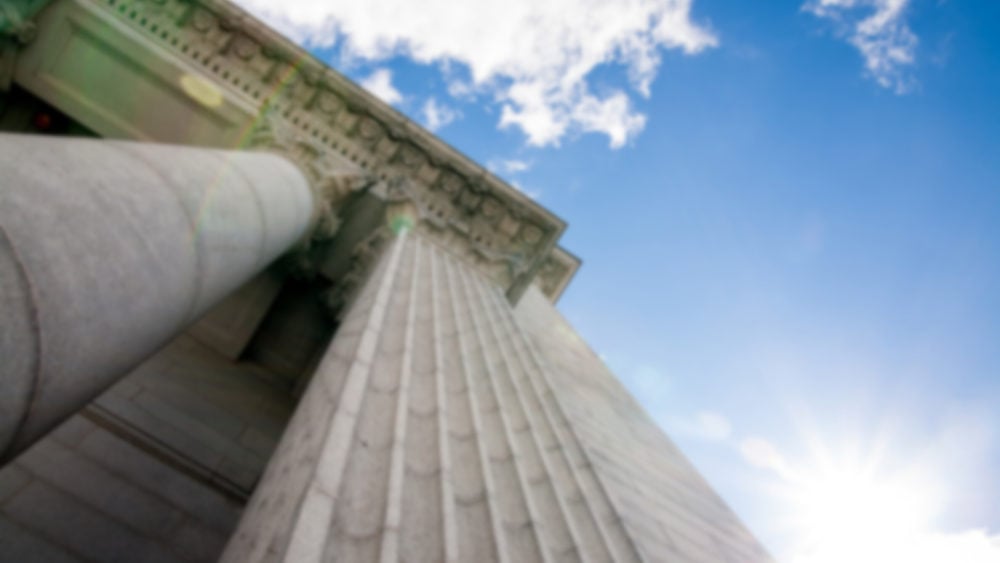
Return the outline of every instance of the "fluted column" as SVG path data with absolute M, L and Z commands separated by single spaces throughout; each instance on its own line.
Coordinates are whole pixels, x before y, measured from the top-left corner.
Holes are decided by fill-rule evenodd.
M 555 426 L 539 389 L 540 370 L 524 360 L 512 311 L 501 288 L 469 262 L 428 238 L 417 228 L 391 239 L 322 359 L 223 556 L 222 562 L 274 562 L 367 561 L 372 563 L 466 561 L 488 562 L 607 561 L 613 554 L 589 506 L 598 500 L 579 486 L 564 448 L 572 446 Z
M 278 155 L 116 141 L 0 134 L 0 453 L 0 461 L 11 458 L 151 354 L 218 301 L 269 264 L 305 234 L 315 213 L 315 199 L 305 178 L 294 164 Z

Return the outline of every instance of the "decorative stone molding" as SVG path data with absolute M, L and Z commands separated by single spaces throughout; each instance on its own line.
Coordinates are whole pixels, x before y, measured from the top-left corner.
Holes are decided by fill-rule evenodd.
M 36 34 L 37 28 L 33 18 L 38 11 L 51 0 L 22 0 L 18 2 L 0 2 L 0 93 L 9 90 L 12 80 L 17 51 L 24 45 L 32 41 Z
M 28 0 L 20 2 L 5 2 L 0 5 L 0 36 L 12 39 L 23 44 L 30 42 L 36 35 L 36 26 L 31 18 L 50 0 Z
M 239 146 L 250 148 L 270 147 L 293 158 L 325 195 L 330 196 L 327 223 L 320 227 L 327 235 L 336 229 L 333 212 L 348 193 L 370 185 L 372 177 L 383 181 L 402 176 L 411 180 L 413 197 L 424 215 L 421 227 L 434 234 L 445 247 L 466 260 L 481 265 L 506 287 L 524 286 L 540 268 L 567 225 L 563 221 L 428 132 L 237 7 L 224 0 L 62 0 L 81 4 L 112 17 L 200 70 L 231 97 L 258 110 Z M 345 162 L 355 166 L 357 175 L 343 175 Z
M 549 255 L 539 270 L 534 281 L 541 289 L 544 294 L 553 302 L 557 301 L 581 265 L 581 260 L 561 247 L 556 247 Z

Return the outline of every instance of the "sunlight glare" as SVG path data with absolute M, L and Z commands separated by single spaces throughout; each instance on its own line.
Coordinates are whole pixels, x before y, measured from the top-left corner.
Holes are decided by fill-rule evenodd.
M 880 475 L 865 465 L 846 464 L 839 467 L 824 467 L 809 475 L 797 474 L 792 495 L 796 508 L 796 518 L 803 544 L 796 559 L 798 563 L 877 562 L 893 560 L 902 550 L 909 552 L 922 543 L 933 523 L 934 507 L 934 488 L 908 474 Z M 913 555 L 922 561 L 918 553 Z

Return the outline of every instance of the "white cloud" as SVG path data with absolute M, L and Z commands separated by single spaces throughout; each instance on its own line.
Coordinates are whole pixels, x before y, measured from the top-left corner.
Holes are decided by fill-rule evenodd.
M 422 112 L 425 125 L 430 131 L 436 131 L 461 117 L 461 112 L 455 109 L 437 102 L 434 97 L 427 99 L 422 108 Z
M 711 441 L 723 441 L 728 439 L 732 434 L 732 427 L 728 418 L 720 413 L 711 411 L 701 411 L 695 416 L 693 427 L 697 435 L 703 439 Z
M 607 135 L 613 148 L 622 146 L 644 128 L 645 119 L 634 107 L 626 89 L 602 89 L 600 96 L 592 91 L 589 76 L 597 67 L 611 65 L 625 69 L 630 83 L 625 88 L 647 97 L 658 69 L 662 49 L 678 49 L 689 55 L 718 44 L 712 32 L 690 19 L 691 0 L 574 0 L 482 2 L 375 0 L 352 2 L 344 0 L 238 0 L 241 4 L 299 42 L 314 47 L 338 46 L 343 56 L 377 62 L 402 55 L 422 64 L 434 64 L 440 67 L 453 95 L 482 94 L 501 107 L 500 126 L 520 128 L 530 145 L 557 145 L 568 133 L 593 132 Z
M 533 164 L 529 161 L 517 159 L 491 159 L 487 164 L 487 168 L 495 173 L 506 174 L 516 174 L 528 171 Z
M 388 69 L 383 68 L 376 70 L 369 76 L 361 81 L 360 85 L 384 101 L 389 104 L 395 104 L 401 102 L 403 98 L 402 94 L 396 89 L 392 83 L 392 72 Z
M 447 86 L 448 93 L 454 98 L 470 102 L 475 99 L 475 86 L 470 82 L 464 81 L 460 79 L 453 79 L 448 81 Z
M 540 191 L 526 188 L 517 181 L 509 181 L 510 185 L 523 193 L 530 198 L 534 200 L 539 199 L 542 195 Z
M 665 430 L 670 434 L 712 442 L 724 442 L 729 440 L 733 433 L 732 424 L 726 416 L 718 412 L 707 410 L 698 411 L 693 417 L 660 417 Z
M 833 22 L 837 33 L 844 38 L 859 51 L 864 60 L 866 71 L 880 86 L 891 89 L 900 94 L 910 91 L 916 84 L 908 69 L 914 64 L 918 39 L 906 23 L 905 14 L 910 0 L 812 0 L 803 5 L 804 10 L 816 16 Z
M 786 464 L 783 458 L 773 444 L 768 440 L 758 437 L 750 437 L 742 440 L 739 444 L 739 450 L 746 462 L 753 466 L 764 469 L 772 469 L 783 475 L 786 473 Z

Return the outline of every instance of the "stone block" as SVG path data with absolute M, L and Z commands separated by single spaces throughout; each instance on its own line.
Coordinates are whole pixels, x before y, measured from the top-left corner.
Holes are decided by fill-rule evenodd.
M 165 408 L 158 408 L 163 402 L 146 401 L 141 405 L 132 400 L 119 397 L 113 394 L 105 394 L 97 399 L 97 405 L 132 425 L 184 454 L 195 462 L 209 469 L 214 469 L 221 460 L 222 456 L 218 450 L 200 440 L 197 434 L 192 435 L 171 425 L 169 421 L 177 418 Z
M 136 533 L 99 512 L 89 508 L 51 486 L 35 480 L 4 507 L 4 512 L 12 521 L 42 536 L 56 538 L 65 549 L 78 555 L 82 558 L 107 563 L 133 563 L 139 561 L 146 563 L 179 563 L 180 559 L 168 552 L 164 546 Z
M 50 437 L 70 447 L 74 447 L 81 442 L 89 433 L 95 429 L 95 424 L 78 413 L 56 428 Z
M 188 561 L 210 563 L 218 560 L 227 540 L 226 536 L 214 531 L 199 523 L 193 522 L 188 522 L 177 529 L 170 540 L 170 544 L 176 552 Z
M 161 402 L 170 407 L 169 415 L 179 418 L 184 417 L 212 429 L 214 433 L 230 438 L 235 438 L 241 433 L 245 425 L 243 421 L 219 406 L 205 399 L 199 388 L 188 385 L 176 385 L 160 385 L 154 388 L 147 389 L 144 393 L 154 396 Z M 175 427 L 184 423 L 180 421 L 176 421 Z M 137 399 L 141 404 L 143 400 L 141 395 Z M 258 401 L 260 397 L 247 397 Z
M 264 460 L 269 458 L 277 443 L 280 436 L 254 427 L 247 427 L 243 432 L 239 439 L 239 443 Z
M 19 563 L 81 563 L 81 560 L 75 557 L 56 545 L 38 536 L 0 515 L 0 559 L 7 561 Z
M 138 487 L 179 508 L 193 518 L 206 524 L 220 533 L 227 534 L 234 528 L 240 509 L 239 505 L 191 477 L 153 457 L 132 445 L 105 431 L 100 431 L 91 435 L 79 446 L 85 455 L 106 465 Z
M 255 484 L 267 463 L 265 459 L 259 457 L 247 450 L 232 448 L 221 461 L 216 472 L 237 485 L 248 494 L 252 491 Z
M 114 393 L 126 398 L 133 397 L 144 389 L 140 378 L 129 376 L 121 380 L 109 389 L 108 393 Z
M 31 475 L 15 463 L 11 463 L 4 467 L 0 471 L 0 506 L 9 498 L 13 496 L 31 480 Z
M 19 462 L 45 482 L 72 496 L 92 509 L 100 512 L 148 537 L 160 537 L 170 532 L 183 519 L 180 512 L 159 499 L 141 490 L 122 478 L 99 466 L 77 452 L 51 440 L 42 440 L 22 456 Z

